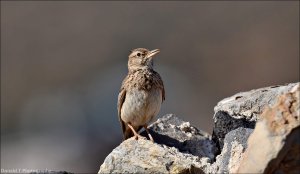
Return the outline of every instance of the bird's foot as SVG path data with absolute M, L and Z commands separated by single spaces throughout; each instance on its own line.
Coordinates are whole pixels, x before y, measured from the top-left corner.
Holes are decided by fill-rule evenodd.
M 134 137 L 137 141 L 139 138 L 146 138 L 138 134 L 132 126 L 132 125 L 128 123 L 127 126 L 128 124 L 128 126 L 132 131 L 134 135 Z
M 154 140 L 149 131 L 147 125 L 144 125 L 144 128 L 146 131 L 150 140 L 154 143 Z

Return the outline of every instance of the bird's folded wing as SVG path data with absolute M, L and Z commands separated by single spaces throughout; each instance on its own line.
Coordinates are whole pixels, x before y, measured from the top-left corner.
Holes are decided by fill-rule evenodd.
M 121 124 L 123 133 L 124 133 L 125 129 L 126 129 L 125 124 L 121 118 L 121 109 L 126 97 L 126 90 L 123 88 L 122 87 L 118 96 L 118 106 L 117 104 L 118 108 L 118 114 L 119 120 Z
M 158 87 L 159 88 L 162 90 L 162 103 L 165 99 L 165 91 L 163 81 L 160 75 L 156 72 L 154 72 L 154 76 L 156 81 L 156 84 Z

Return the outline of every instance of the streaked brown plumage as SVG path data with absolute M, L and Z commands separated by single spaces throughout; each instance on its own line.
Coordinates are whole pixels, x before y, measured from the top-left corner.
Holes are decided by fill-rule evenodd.
M 118 112 L 119 118 L 122 128 L 124 139 L 125 140 L 133 136 L 137 139 L 140 135 L 137 133 L 143 126 L 148 134 L 149 138 L 153 141 L 152 137 L 149 133 L 147 128 L 147 124 L 157 115 L 160 109 L 162 103 L 165 99 L 165 92 L 163 82 L 159 74 L 153 70 L 153 56 L 157 54 L 159 51 L 158 49 L 150 51 L 144 48 L 139 48 L 132 50 L 128 60 L 128 74 L 123 81 L 118 98 Z

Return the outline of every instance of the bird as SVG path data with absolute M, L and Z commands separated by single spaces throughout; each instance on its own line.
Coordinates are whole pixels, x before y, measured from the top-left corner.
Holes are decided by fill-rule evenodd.
M 138 131 L 143 128 L 145 129 L 150 140 L 154 143 L 154 140 L 150 133 L 148 129 L 148 123 L 152 121 L 156 117 L 160 110 L 162 104 L 165 99 L 165 91 L 163 81 L 160 75 L 153 68 L 153 59 L 160 51 L 159 49 L 149 50 L 145 48 L 137 48 L 130 51 L 128 58 L 128 73 L 122 82 L 118 97 L 118 102 L 117 104 L 119 120 L 122 128 L 123 134 L 123 141 L 134 136 L 136 140 L 143 137 L 137 133 Z

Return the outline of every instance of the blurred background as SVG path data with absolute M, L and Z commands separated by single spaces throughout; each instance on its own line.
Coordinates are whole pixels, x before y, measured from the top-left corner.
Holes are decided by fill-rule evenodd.
M 145 2 L 63 1 L 59 2 L 43 1 L 38 2 L 30 1 L 1 1 L 1 168 L 6 169 L 18 168 L 64 170 L 71 172 L 97 172 L 104 159 L 123 140 L 117 113 L 117 96 L 121 83 L 127 72 L 127 57 L 131 49 L 141 47 L 152 49 L 159 48 L 162 52 L 155 57 L 155 68 L 163 78 L 166 91 L 166 100 L 158 117 L 172 112 L 200 129 L 211 133 L 213 125 L 213 109 L 217 102 L 236 93 L 262 87 L 299 81 L 299 1 L 255 2 L 248 1 L 220 2 L 191 1 L 187 2 Z

